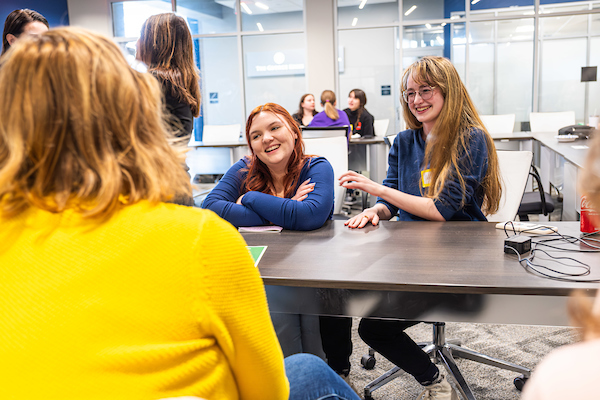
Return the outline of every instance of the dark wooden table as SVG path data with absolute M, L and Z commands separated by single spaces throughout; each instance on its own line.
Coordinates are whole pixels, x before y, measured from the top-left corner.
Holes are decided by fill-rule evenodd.
M 344 221 L 329 221 L 320 229 L 311 232 L 285 231 L 278 233 L 248 233 L 243 235 L 249 245 L 267 245 L 268 248 L 258 266 L 268 290 L 271 311 L 286 312 L 415 319 L 432 321 L 478 322 L 553 325 L 568 325 L 565 305 L 569 294 L 578 287 L 593 295 L 598 285 L 593 283 L 577 283 L 554 281 L 530 274 L 520 266 L 515 255 L 504 254 L 505 232 L 495 228 L 495 224 L 483 222 L 383 222 L 377 227 L 370 226 L 360 230 L 351 230 L 343 225 Z M 600 253 L 567 253 L 555 251 L 553 255 L 568 255 L 589 264 L 593 270 L 588 279 L 600 279 Z M 577 222 L 551 222 L 564 234 L 579 235 Z M 535 257 L 538 262 L 547 264 L 544 254 Z M 581 245 L 560 245 L 565 248 L 580 249 Z

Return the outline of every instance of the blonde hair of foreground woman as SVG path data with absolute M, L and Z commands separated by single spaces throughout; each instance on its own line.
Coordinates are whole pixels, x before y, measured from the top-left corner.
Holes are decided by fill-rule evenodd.
M 129 67 L 120 50 L 110 39 L 78 28 L 59 28 L 36 37 L 23 38 L 2 59 L 0 66 L 0 140 L 0 212 L 12 217 L 31 206 L 58 213 L 72 206 L 87 217 L 109 217 L 121 203 L 131 204 L 143 199 L 153 202 L 167 201 L 191 191 L 187 175 L 180 165 L 184 162 L 183 154 L 177 154 L 165 139 L 174 137 L 165 123 L 159 84 L 153 76 L 137 72 Z
M 573 325 L 583 327 L 582 334 L 583 339 L 587 340 L 600 338 L 600 295 L 597 295 L 594 301 L 582 292 L 577 291 L 568 303 L 569 311 Z M 584 194 L 591 205 L 593 209 L 600 212 L 600 132 L 595 130 L 595 135 L 590 144 L 584 167 L 579 173 L 579 191 Z M 596 226 L 600 225 L 597 221 Z

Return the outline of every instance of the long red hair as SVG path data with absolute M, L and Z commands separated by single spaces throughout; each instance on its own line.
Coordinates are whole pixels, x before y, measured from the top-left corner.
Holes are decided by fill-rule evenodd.
M 284 179 L 284 197 L 291 198 L 294 194 L 303 167 L 309 156 L 305 155 L 304 150 L 304 144 L 301 131 L 289 113 L 280 105 L 273 103 L 267 103 L 257 107 L 249 115 L 246 125 L 246 138 L 248 145 L 251 150 L 250 161 L 248 167 L 248 173 L 244 182 L 244 192 L 251 191 L 256 191 L 269 194 L 276 195 L 273 179 L 268 168 L 256 155 L 252 149 L 250 137 L 250 131 L 254 118 L 262 112 L 270 112 L 278 116 L 291 132 L 297 135 L 293 151 L 287 163 L 287 173 Z

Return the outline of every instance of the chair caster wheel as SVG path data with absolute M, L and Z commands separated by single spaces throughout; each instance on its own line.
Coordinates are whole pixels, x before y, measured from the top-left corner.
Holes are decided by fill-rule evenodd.
M 368 370 L 372 370 L 375 367 L 376 361 L 375 357 L 372 355 L 363 355 L 361 359 L 361 364 L 364 368 Z
M 522 390 L 528 379 L 522 375 L 516 377 L 513 382 L 517 390 L 522 391 Z

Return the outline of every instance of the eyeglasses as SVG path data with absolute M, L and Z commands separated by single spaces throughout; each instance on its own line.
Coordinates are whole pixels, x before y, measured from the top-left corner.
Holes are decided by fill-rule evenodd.
M 420 97 L 424 100 L 429 100 L 433 95 L 433 90 L 435 87 L 426 86 L 418 90 L 418 93 Z M 412 90 L 407 90 L 409 91 L 403 91 L 402 95 L 405 102 L 410 104 L 414 102 L 416 96 L 416 92 Z

